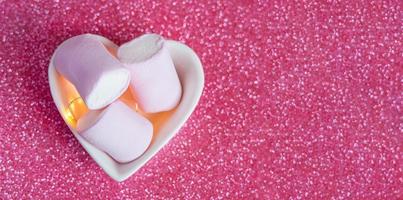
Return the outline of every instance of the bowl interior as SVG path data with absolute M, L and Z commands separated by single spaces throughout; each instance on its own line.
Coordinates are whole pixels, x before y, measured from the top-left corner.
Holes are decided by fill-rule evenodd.
M 158 152 L 176 133 L 185 122 L 193 111 L 197 104 L 202 92 L 204 84 L 204 75 L 202 65 L 196 53 L 190 48 L 180 42 L 169 40 L 167 46 L 173 60 L 183 88 L 182 98 L 178 106 L 174 109 L 170 111 L 146 116 L 153 124 L 154 128 L 153 139 L 149 147 L 142 156 L 131 162 L 123 164 L 117 162 L 105 153 L 99 150 L 82 138 L 77 132 L 74 125 L 68 115 L 69 103 L 77 97 L 78 93 L 72 85 L 57 73 L 53 65 L 53 56 L 49 66 L 49 81 L 52 97 L 60 113 L 74 135 L 85 149 L 104 171 L 110 176 L 117 181 L 122 181 L 126 179 L 134 173 Z M 108 46 L 114 47 L 117 46 L 107 39 L 101 36 L 93 35 L 98 39 Z

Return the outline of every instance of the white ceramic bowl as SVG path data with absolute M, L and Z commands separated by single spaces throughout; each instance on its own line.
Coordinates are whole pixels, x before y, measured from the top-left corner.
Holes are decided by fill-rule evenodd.
M 77 132 L 74 127 L 69 124 L 67 118 L 63 113 L 68 107 L 68 101 L 63 94 L 63 85 L 58 78 L 58 75 L 53 65 L 53 55 L 49 65 L 48 75 L 51 93 L 54 101 L 60 113 L 74 135 L 84 148 L 101 168 L 111 177 L 117 181 L 123 181 L 132 175 L 158 152 L 163 146 L 169 142 L 189 117 L 195 108 L 202 93 L 204 82 L 204 73 L 200 60 L 194 51 L 186 45 L 176 41 L 168 40 L 167 44 L 183 87 L 183 91 L 182 98 L 179 105 L 173 110 L 156 119 L 160 121 L 154 121 L 155 128 L 152 142 L 149 147 L 143 155 L 135 160 L 124 164 L 118 163 L 105 153 L 99 150 L 82 138 Z M 112 42 L 101 36 L 93 35 L 103 42 L 115 46 Z

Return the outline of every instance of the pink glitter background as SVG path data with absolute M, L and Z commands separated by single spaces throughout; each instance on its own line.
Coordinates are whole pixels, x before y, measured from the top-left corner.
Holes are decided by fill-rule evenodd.
M 197 0 L 156 2 L 152 1 L 36 1 L 0 0 L 0 199 L 71 199 L 75 198 L 114 199 L 363 199 L 403 199 L 403 193 L 403 117 L 402 109 L 403 99 L 403 35 L 403 13 L 401 1 L 256 1 L 201 1 Z M 200 55 L 205 71 L 205 89 L 199 105 L 186 124 L 172 141 L 141 169 L 125 182 L 116 183 L 104 173 L 78 143 L 62 120 L 51 99 L 47 77 L 48 62 L 55 48 L 67 38 L 87 32 L 101 34 L 120 44 L 146 32 L 153 32 L 186 43 Z

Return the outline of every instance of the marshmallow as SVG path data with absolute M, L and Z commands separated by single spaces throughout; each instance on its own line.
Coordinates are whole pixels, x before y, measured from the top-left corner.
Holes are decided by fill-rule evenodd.
M 108 50 L 103 43 L 98 40 L 95 35 L 85 34 L 70 38 L 61 44 L 56 50 L 54 58 L 54 64 L 57 71 L 73 84 L 89 109 L 99 109 L 106 106 L 115 100 L 128 88 L 130 81 L 130 73 Z
M 161 36 L 154 34 L 146 34 L 118 47 L 117 56 L 131 72 L 131 89 L 133 94 L 138 102 L 140 109 L 147 113 L 153 113 L 171 110 L 179 103 L 182 93 L 181 84 L 174 65 L 164 40 Z
M 153 133 L 153 125 L 146 119 L 119 100 L 117 100 L 104 109 L 100 110 L 90 111 L 83 117 L 78 120 L 77 129 L 78 133 L 91 144 L 108 154 L 118 162 L 125 163 L 134 160 L 143 154 L 151 142 Z

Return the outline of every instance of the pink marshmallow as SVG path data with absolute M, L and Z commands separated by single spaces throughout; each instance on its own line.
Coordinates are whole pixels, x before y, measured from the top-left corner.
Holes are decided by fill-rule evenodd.
M 54 58 L 54 64 L 57 71 L 73 84 L 89 109 L 99 109 L 106 106 L 115 100 L 129 87 L 130 79 L 130 73 L 107 49 L 103 43 L 99 41 L 96 36 L 89 34 L 85 34 L 70 38 L 61 44 L 56 50 Z
M 178 104 L 181 98 L 182 92 L 181 84 L 171 57 L 162 37 L 155 34 L 145 34 L 119 47 L 117 53 L 117 57 L 124 63 L 131 73 L 131 90 L 139 104 L 139 106 L 145 113 L 153 113 L 171 110 Z
M 142 155 L 151 143 L 153 132 L 153 127 L 150 121 L 143 117 L 119 100 L 117 100 L 103 110 L 90 111 L 83 117 L 78 120 L 77 129 L 81 136 L 94 146 L 108 154 L 118 162 L 125 163 L 133 160 Z

